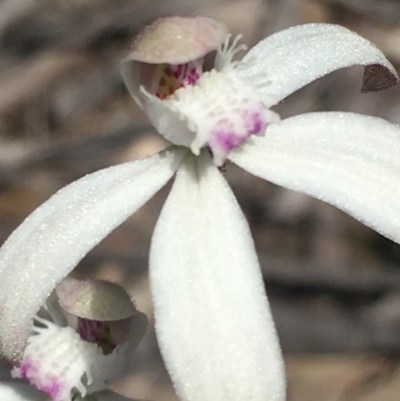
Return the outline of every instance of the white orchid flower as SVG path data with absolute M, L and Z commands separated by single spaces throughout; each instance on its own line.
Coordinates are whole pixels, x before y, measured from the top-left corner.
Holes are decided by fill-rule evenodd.
M 0 396 L 5 400 L 44 400 L 55 401 L 98 400 L 117 401 L 126 399 L 105 389 L 123 374 L 128 354 L 136 348 L 144 334 L 147 322 L 146 316 L 137 310 L 126 292 L 118 285 L 107 282 L 91 280 L 78 280 L 66 277 L 56 289 L 58 300 L 50 300 L 45 304 L 45 309 L 52 319 L 50 320 L 37 316 L 21 360 L 11 371 L 11 376 L 16 379 L 25 379 L 25 381 L 17 380 L 0 382 Z M 75 318 L 76 328 L 70 327 L 62 311 Z
M 247 223 L 219 167 L 228 159 L 254 174 L 280 185 L 310 194 L 337 206 L 391 239 L 400 242 L 400 128 L 380 119 L 347 113 L 312 113 L 280 121 L 270 107 L 309 82 L 337 69 L 357 64 L 365 66 L 363 90 L 380 90 L 397 83 L 398 78 L 393 67 L 376 47 L 364 39 L 342 27 L 324 24 L 312 24 L 295 27 L 268 37 L 249 51 L 241 62 L 231 61 L 240 47 L 235 40 L 230 48 L 225 27 L 210 19 L 173 17 L 159 20 L 137 38 L 130 54 L 121 64 L 122 72 L 131 94 L 148 115 L 158 131 L 175 145 L 152 157 L 108 168 L 87 176 L 62 189 L 28 217 L 6 242 L 0 252 L 0 339 L 2 356 L 18 362 L 23 355 L 33 316 L 57 283 L 70 272 L 90 250 L 148 200 L 176 174 L 174 185 L 162 211 L 153 235 L 150 254 L 150 272 L 158 339 L 164 359 L 178 394 L 183 401 L 282 401 L 285 397 L 284 368 L 256 254 Z M 217 49 L 215 69 L 204 73 L 201 67 L 204 54 Z

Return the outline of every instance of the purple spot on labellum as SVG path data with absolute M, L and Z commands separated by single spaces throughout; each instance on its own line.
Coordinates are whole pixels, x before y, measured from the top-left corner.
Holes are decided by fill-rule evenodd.
M 228 132 L 224 131 L 220 130 L 222 131 L 216 131 L 211 134 L 215 137 L 215 141 L 224 151 L 228 152 L 234 148 L 240 145 L 243 140 L 244 139 L 239 137 L 233 132 Z
M 40 386 L 36 387 L 41 391 L 50 396 L 51 398 L 56 399 L 62 387 L 59 381 L 58 381 L 54 378 L 50 378 L 50 383 L 42 386 Z
M 242 117 L 244 124 L 246 132 L 246 137 L 249 137 L 251 135 L 262 133 L 265 130 L 266 126 L 265 122 L 259 112 L 258 112 L 246 110 L 242 113 Z
M 31 377 L 32 377 L 32 372 L 35 376 L 37 373 L 37 369 L 30 361 L 26 361 L 22 363 L 18 370 L 18 377 L 28 379 Z
M 228 152 L 234 148 L 240 146 L 241 143 L 251 135 L 259 133 L 265 129 L 265 123 L 262 119 L 260 113 L 248 110 L 243 110 L 240 114 L 240 123 L 234 125 L 226 119 L 223 119 L 219 121 L 215 130 L 211 132 L 211 137 L 214 138 L 214 146 L 216 145 L 222 148 L 223 150 Z
M 234 107 L 229 113 L 225 112 L 222 118 L 218 119 L 209 134 L 209 138 L 207 143 L 211 150 L 214 156 L 214 161 L 217 165 L 221 165 L 226 159 L 231 150 L 238 147 L 248 138 L 252 135 L 263 135 L 268 125 L 263 113 L 264 105 L 260 103 L 250 108 L 242 108 Z
M 20 378 L 28 380 L 30 384 L 34 386 L 40 391 L 50 396 L 54 400 L 58 400 L 59 394 L 64 389 L 58 378 L 50 376 L 43 372 L 41 372 L 39 368 L 36 364 L 29 360 L 25 360 L 19 368 L 14 368 L 12 374 L 13 377 Z
M 173 74 L 173 72 L 170 66 L 167 66 L 164 70 L 165 74 L 169 77 L 171 77 Z

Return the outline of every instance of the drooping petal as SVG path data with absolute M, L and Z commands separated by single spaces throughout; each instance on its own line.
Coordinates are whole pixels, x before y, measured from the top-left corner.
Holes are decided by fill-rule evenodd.
M 105 281 L 88 279 L 84 280 L 75 279 L 71 277 L 67 277 L 57 286 L 56 291 L 61 306 L 67 311 L 72 314 L 86 319 L 102 321 L 114 321 L 129 318 L 134 315 L 137 311 L 127 292 L 122 287 L 117 284 Z
M 156 20 L 153 24 L 149 25 L 135 38 L 128 56 L 120 64 L 121 72 L 126 85 L 131 95 L 138 104 L 143 107 L 142 101 L 143 95 L 140 91 L 141 84 L 148 89 L 150 84 L 149 79 L 153 78 L 154 65 L 168 64 L 175 65 L 184 64 L 202 58 L 208 53 L 217 49 L 224 40 L 228 32 L 226 26 L 210 18 L 201 16 L 191 17 L 171 16 Z
M 189 17 L 175 16 L 168 16 L 157 20 L 148 26 L 135 37 L 129 54 L 127 59 L 150 64 L 160 64 L 164 63 L 177 65 L 203 57 L 208 53 L 218 48 L 228 34 L 227 27 L 223 24 L 211 18 L 202 16 Z
M 0 381 L 0 399 L 3 401 L 52 401 L 49 397 L 43 393 L 38 391 L 35 387 L 31 386 L 27 383 L 19 380 Z
M 87 176 L 62 189 L 28 217 L 22 225 L 13 233 L 0 250 L 0 333 L 1 353 L 4 357 L 15 361 L 22 356 L 22 352 L 30 330 L 32 318 L 57 284 L 61 281 L 92 248 L 158 191 L 172 177 L 186 150 L 171 148 L 153 157 L 108 168 Z
M 394 68 L 381 52 L 375 46 L 365 39 L 341 26 L 326 24 L 307 24 L 290 28 L 270 36 L 260 42 L 249 51 L 238 66 L 238 70 L 242 77 L 259 83 L 261 93 L 268 97 L 274 97 L 279 101 L 304 86 L 320 77 L 338 69 L 355 65 L 367 66 L 365 69 L 362 90 L 364 92 L 381 90 L 398 83 L 398 77 Z
M 313 113 L 300 115 L 270 126 L 265 137 L 252 139 L 231 153 L 230 159 L 248 172 L 284 187 L 305 193 L 334 205 L 394 241 L 400 242 L 400 127 L 378 118 L 350 113 L 329 112 L 331 113 Z
M 137 310 L 133 301 L 128 294 L 121 286 L 114 283 L 98 280 L 78 280 L 71 277 L 67 277 L 55 288 L 59 303 L 65 311 L 78 317 L 77 331 L 84 340 L 96 343 L 96 344 L 109 351 L 114 349 L 118 345 L 123 344 L 128 341 L 131 353 L 136 349 L 145 333 L 147 326 L 147 318 L 145 314 Z
M 158 339 L 163 356 L 181 401 L 244 401 L 283 400 L 285 391 L 283 367 L 280 351 L 264 288 L 256 254 L 247 223 L 228 185 L 212 162 L 207 150 L 198 157 L 189 156 L 178 172 L 176 181 L 159 219 L 153 236 L 150 257 L 150 272 Z
M 168 103 L 153 96 L 147 96 L 143 102 L 145 111 L 150 121 L 159 133 L 167 140 L 176 145 L 188 147 L 195 137 L 195 132 L 193 127 L 190 128 L 186 117 L 178 107 L 168 107 Z

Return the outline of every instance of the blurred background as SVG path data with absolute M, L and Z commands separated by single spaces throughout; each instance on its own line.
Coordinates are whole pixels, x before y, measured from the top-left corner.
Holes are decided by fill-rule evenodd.
M 58 189 L 83 175 L 107 166 L 150 155 L 167 146 L 129 96 L 118 71 L 118 63 L 126 54 L 133 35 L 159 16 L 204 14 L 225 22 L 233 34 L 244 33 L 244 42 L 251 46 L 267 35 L 294 25 L 311 22 L 328 22 L 346 26 L 377 44 L 399 71 L 400 67 L 400 2 L 394 0 L 0 0 L 0 240 L 1 244 L 25 217 Z M 328 205 L 303 195 L 282 189 L 249 175 L 229 164 L 226 175 L 248 219 L 253 233 L 287 366 L 289 401 L 399 401 L 400 388 L 400 247 Z M 92 275 L 121 283 L 133 294 L 139 309 L 148 314 L 151 323 L 146 337 L 131 362 L 127 375 L 114 385 L 114 389 L 127 396 L 148 400 L 177 401 L 159 354 L 153 328 L 152 308 L 147 275 L 147 258 L 152 230 L 169 189 L 169 185 L 90 253 L 76 269 L 79 276 Z M 354 67 L 324 77 L 292 95 L 276 108 L 282 118 L 309 111 L 344 110 L 383 117 L 395 123 L 400 123 L 400 86 L 378 93 L 360 95 L 362 68 Z

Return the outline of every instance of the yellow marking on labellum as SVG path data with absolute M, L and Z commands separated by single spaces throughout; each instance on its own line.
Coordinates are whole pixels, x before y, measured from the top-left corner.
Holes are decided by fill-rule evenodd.
M 191 62 L 177 65 L 162 64 L 157 67 L 158 70 L 155 75 L 160 77 L 156 94 L 157 97 L 161 99 L 165 99 L 172 95 L 177 89 L 190 85 L 194 85 L 200 76 L 201 72 L 197 64 Z

